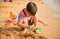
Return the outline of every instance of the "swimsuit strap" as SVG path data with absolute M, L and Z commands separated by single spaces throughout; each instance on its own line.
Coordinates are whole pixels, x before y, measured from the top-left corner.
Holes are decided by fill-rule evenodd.
M 24 15 L 26 16 L 26 14 L 23 8 Z

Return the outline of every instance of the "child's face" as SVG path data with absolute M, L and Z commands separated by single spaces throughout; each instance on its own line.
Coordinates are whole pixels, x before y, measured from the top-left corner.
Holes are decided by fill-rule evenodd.
M 25 10 L 27 17 L 30 17 L 31 15 L 26 9 Z

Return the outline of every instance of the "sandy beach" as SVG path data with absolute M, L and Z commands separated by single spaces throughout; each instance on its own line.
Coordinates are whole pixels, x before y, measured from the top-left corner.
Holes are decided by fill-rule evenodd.
M 2 2 L 0 1 L 0 27 L 1 27 L 6 25 L 4 25 L 4 22 L 1 22 L 1 21 L 4 21 L 6 19 L 9 18 L 9 14 L 10 14 L 10 12 L 13 12 L 13 14 L 19 15 L 18 14 L 22 9 L 25 8 L 27 3 L 30 2 L 30 1 L 35 2 L 37 4 L 38 10 L 37 12 L 38 13 L 38 19 L 42 20 L 44 22 L 47 23 L 49 26 L 44 26 L 41 23 L 38 23 L 38 26 L 42 28 L 40 31 L 40 35 L 42 35 L 46 37 L 47 39 L 60 39 L 60 31 L 59 30 L 60 30 L 60 18 L 55 18 L 55 17 L 53 17 L 51 15 L 54 15 L 54 14 L 60 14 L 60 11 L 57 10 L 55 10 L 49 7 L 47 3 L 43 2 L 43 0 L 37 0 L 35 1 L 35 0 L 32 1 L 32 0 L 27 1 L 29 0 L 23 1 L 23 0 L 19 0 L 17 1 L 17 0 L 14 1 L 12 2 L 4 2 L 2 1 Z M 19 37 L 17 36 L 16 39 Z M 11 38 L 14 39 L 14 38 Z M 3 23 L 3 24 L 2 23 Z M 11 33 L 12 33 L 12 32 Z M 13 36 L 12 36 L 13 37 Z M 4 38 L 3 39 L 4 39 Z M 9 38 L 8 38 L 9 39 Z

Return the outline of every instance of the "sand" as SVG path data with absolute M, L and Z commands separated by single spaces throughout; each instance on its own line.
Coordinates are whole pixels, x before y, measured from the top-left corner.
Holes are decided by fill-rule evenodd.
M 32 31 L 28 31 L 28 33 L 24 34 L 20 33 L 23 32 L 19 29 L 21 28 L 16 27 L 13 27 L 9 28 L 0 28 L 0 39 L 45 39 L 47 38 L 41 35 L 38 35 Z
M 60 19 L 58 18 L 51 17 L 50 15 L 55 14 L 59 14 L 60 12 L 56 10 L 51 9 L 48 5 L 49 4 L 42 2 L 44 1 L 40 1 L 36 0 L 38 1 L 32 1 L 35 2 L 37 4 L 38 8 L 38 13 L 37 11 L 38 15 L 38 19 L 39 19 L 48 24 L 50 26 L 45 26 L 45 27 L 40 23 L 37 25 L 39 26 L 43 29 L 40 30 L 40 35 L 42 35 L 42 36 L 47 38 L 48 39 L 60 39 L 59 35 L 60 37 L 60 30 L 59 32 L 60 26 Z M 24 8 L 25 8 L 26 4 L 30 1 L 27 0 L 25 1 L 21 0 L 23 1 L 16 1 L 18 2 L 14 1 L 12 3 L 8 2 L 9 3 L 0 2 L 0 21 L 3 21 L 9 17 L 9 13 L 12 12 L 17 15 L 18 15 L 18 14 L 20 11 L 21 10 Z M 11 39 L 16 39 L 14 38 L 18 39 L 21 37 L 17 35 L 15 35 L 15 33 L 11 31 L 11 33 L 10 32 L 9 30 L 5 31 L 10 33 L 8 34 L 12 34 L 11 35 L 11 38 L 10 37 L 5 35 L 6 34 L 1 34 L 0 38 L 2 35 L 2 39 L 7 39 L 5 38 Z M 4 22 L 0 22 L 0 27 L 4 27 L 5 25 L 5 23 Z M 18 33 L 21 33 L 19 32 L 15 31 Z M 27 39 L 30 38 L 29 36 Z M 3 31 L 5 30 L 0 30 Z M 32 37 L 31 39 L 33 39 Z M 2 23 L 3 23 L 3 24 L 2 25 Z M 9 24 L 8 23 L 8 25 L 9 25 Z M 13 28 L 13 30 L 14 30 L 14 29 Z M 0 33 L 1 33 L 1 32 L 0 31 Z M 4 31 L 4 33 L 5 33 L 5 32 Z M 5 37 L 4 38 L 4 36 L 5 36 Z M 15 36 L 16 37 L 14 37 L 14 36 Z

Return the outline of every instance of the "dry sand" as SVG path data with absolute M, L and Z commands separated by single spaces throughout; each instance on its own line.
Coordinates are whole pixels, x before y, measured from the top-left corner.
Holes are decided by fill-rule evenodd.
M 27 32 L 29 33 L 24 34 L 20 33 L 23 32 L 19 29 L 21 28 L 15 27 L 11 28 L 13 27 L 9 28 L 0 28 L 0 39 L 45 39 L 47 38 L 41 35 L 38 35 L 32 31 Z

